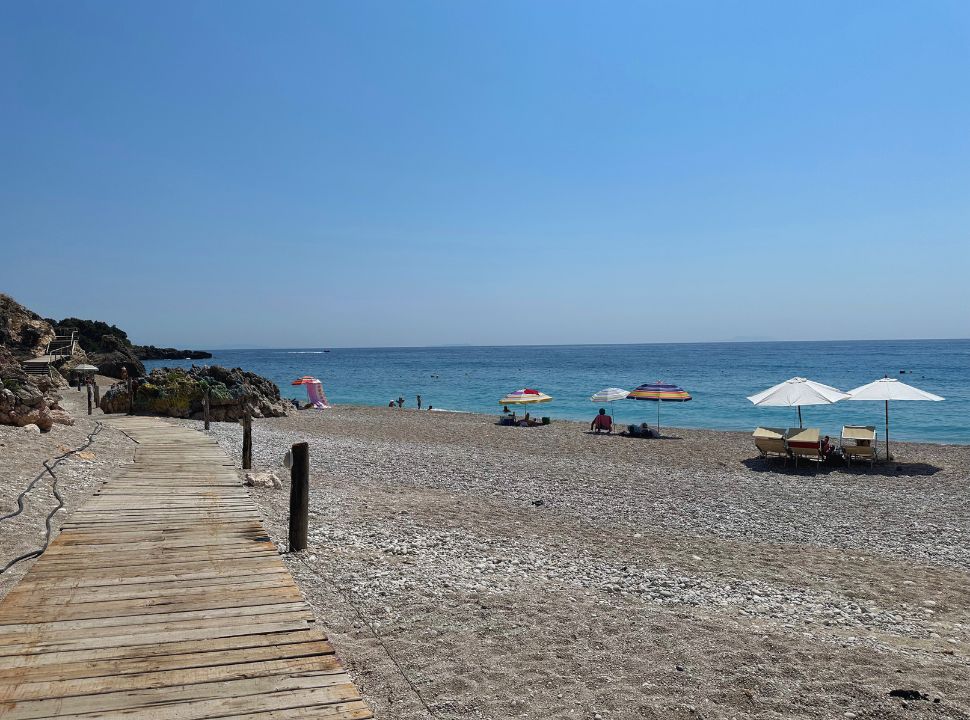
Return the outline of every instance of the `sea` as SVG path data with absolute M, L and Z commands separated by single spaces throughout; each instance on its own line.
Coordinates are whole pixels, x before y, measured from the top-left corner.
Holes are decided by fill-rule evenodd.
M 304 387 L 291 385 L 292 380 L 308 374 L 320 378 L 331 404 L 383 406 L 403 396 L 406 408 L 415 408 L 417 394 L 428 409 L 498 414 L 500 397 L 523 387 L 539 389 L 555 400 L 532 408 L 533 415 L 589 422 L 601 405 L 590 402 L 591 394 L 610 386 L 629 390 L 645 382 L 663 381 L 681 386 L 692 395 L 692 401 L 680 403 L 621 400 L 610 408 L 618 423 L 657 423 L 659 408 L 662 428 L 701 428 L 748 431 L 759 425 L 785 427 L 798 426 L 795 409 L 754 407 L 746 397 L 797 375 L 847 390 L 888 375 L 945 398 L 944 402 L 895 402 L 890 405 L 890 439 L 962 444 L 970 444 L 970 340 L 911 340 L 897 341 L 688 343 L 672 344 L 369 348 L 300 348 L 217 350 L 210 361 L 146 361 L 147 368 L 215 364 L 253 371 L 278 383 L 282 396 L 305 399 Z M 882 402 L 843 401 L 833 405 L 802 407 L 804 426 L 817 428 L 836 438 L 844 424 L 876 425 L 882 440 L 885 410 Z

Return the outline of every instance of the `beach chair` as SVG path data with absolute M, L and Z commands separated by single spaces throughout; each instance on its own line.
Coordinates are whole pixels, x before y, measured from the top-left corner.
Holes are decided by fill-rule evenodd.
M 846 461 L 847 465 L 851 466 L 852 459 L 868 460 L 871 468 L 876 458 L 876 444 L 877 432 L 874 426 L 864 426 L 849 425 L 843 426 L 840 441 L 841 452 Z
M 799 458 L 809 459 L 821 464 L 824 459 L 821 450 L 820 432 L 818 428 L 790 428 L 786 435 L 786 443 L 789 453 L 794 459 L 797 468 Z
M 786 430 L 777 428 L 769 428 L 759 427 L 754 430 L 753 436 L 756 447 L 760 453 L 763 460 L 767 461 L 771 455 L 783 458 L 787 462 L 789 456 L 788 449 L 785 442 Z

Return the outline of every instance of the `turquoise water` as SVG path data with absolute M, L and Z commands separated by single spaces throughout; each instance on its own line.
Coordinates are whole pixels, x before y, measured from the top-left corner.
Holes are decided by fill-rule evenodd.
M 215 352 L 212 360 L 195 362 L 240 367 L 267 377 L 279 385 L 283 396 L 305 398 L 303 388 L 290 386 L 290 381 L 307 373 L 321 379 L 330 402 L 381 406 L 403 394 L 407 407 L 415 407 L 415 394 L 421 394 L 424 404 L 444 409 L 494 413 L 499 411 L 498 399 L 506 393 L 528 385 L 556 398 L 535 411 L 554 418 L 590 420 L 597 409 L 588 399 L 592 393 L 609 386 L 631 389 L 641 383 L 661 380 L 681 385 L 694 396 L 690 403 L 665 403 L 661 409 L 664 426 L 748 430 L 758 425 L 787 426 L 798 423 L 793 408 L 755 408 L 745 397 L 796 375 L 847 390 L 887 375 L 947 398 L 945 402 L 902 402 L 891 404 L 891 438 L 970 444 L 970 340 L 877 341 L 611 345 L 603 346 L 472 347 L 332 349 L 227 350 Z M 882 403 L 842 402 L 835 405 L 802 408 L 805 424 L 837 436 L 842 424 L 875 424 L 883 435 L 884 407 Z M 627 400 L 614 404 L 617 422 L 657 422 L 657 403 Z M 146 363 L 147 367 L 192 365 L 191 361 L 158 361 Z

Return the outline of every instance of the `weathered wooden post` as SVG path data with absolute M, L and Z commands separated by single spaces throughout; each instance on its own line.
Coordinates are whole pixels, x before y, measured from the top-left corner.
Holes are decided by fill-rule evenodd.
M 307 548 L 308 522 L 309 481 L 309 462 L 308 443 L 303 442 L 292 445 L 291 456 L 292 461 L 291 475 L 289 534 L 289 548 L 291 552 L 303 550 Z
M 94 403 L 95 407 L 100 407 L 100 388 L 95 379 L 93 387 L 94 393 Z
M 90 383 L 87 386 L 87 414 L 90 415 L 92 414 L 93 390 Z
M 203 398 L 204 427 L 207 432 L 210 428 L 210 390 L 206 388 Z
M 127 381 L 127 387 L 129 400 L 128 415 L 134 415 L 134 393 L 133 380 L 129 378 Z
M 252 468 L 252 419 L 248 409 L 244 415 L 242 420 L 243 428 L 242 461 L 242 466 L 244 470 L 248 470 Z

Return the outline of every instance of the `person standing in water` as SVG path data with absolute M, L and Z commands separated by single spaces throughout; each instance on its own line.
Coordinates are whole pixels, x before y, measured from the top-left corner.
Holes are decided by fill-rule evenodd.
M 419 393 L 416 397 L 417 409 L 420 410 L 422 406 L 422 399 L 420 394 Z

